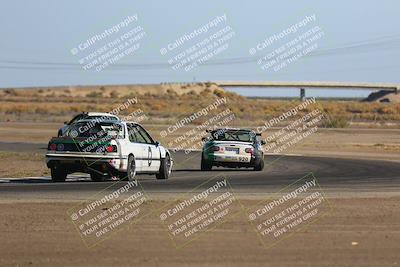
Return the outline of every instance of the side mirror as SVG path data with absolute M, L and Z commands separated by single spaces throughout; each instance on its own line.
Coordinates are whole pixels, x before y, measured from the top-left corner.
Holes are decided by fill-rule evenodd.
M 266 145 L 266 142 L 263 140 L 261 140 L 261 145 Z
M 64 121 L 64 125 L 68 125 L 68 122 L 66 121 Z
M 204 136 L 201 140 L 204 142 L 208 141 L 207 140 L 206 136 L 205 138 Z
M 155 141 L 154 144 L 157 148 L 160 144 L 159 141 Z

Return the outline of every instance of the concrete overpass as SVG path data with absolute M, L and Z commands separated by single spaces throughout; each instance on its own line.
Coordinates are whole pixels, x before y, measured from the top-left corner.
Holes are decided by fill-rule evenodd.
M 218 81 L 214 83 L 221 87 L 254 87 L 269 88 L 284 87 L 289 88 L 291 87 L 300 89 L 300 98 L 305 98 L 305 88 L 332 89 L 355 90 L 367 90 L 371 91 L 378 90 L 391 90 L 397 94 L 400 90 L 400 84 L 386 83 L 370 83 L 348 82 L 324 82 L 320 81 L 302 82 L 298 82 L 266 81 L 257 82 L 235 81 Z
M 302 88 L 300 87 L 308 88 L 331 89 L 349 89 L 372 90 L 380 90 L 378 89 L 392 90 L 396 92 L 400 91 L 400 84 L 388 83 L 368 83 L 346 82 L 323 82 L 319 81 L 305 82 L 293 82 L 271 81 L 254 82 L 238 81 L 216 81 L 215 84 L 222 87 L 287 87 Z

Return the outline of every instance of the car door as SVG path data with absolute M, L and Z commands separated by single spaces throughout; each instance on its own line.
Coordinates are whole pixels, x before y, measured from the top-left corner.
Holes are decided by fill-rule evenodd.
M 137 134 L 139 135 L 140 141 L 141 139 L 146 146 L 147 156 L 147 161 L 142 163 L 145 165 L 143 166 L 144 170 L 153 172 L 157 172 L 159 170 L 160 164 L 160 154 L 158 146 L 157 145 L 156 146 L 154 141 L 145 129 L 139 125 L 136 125 Z
M 145 171 L 146 169 L 146 163 L 148 159 L 148 147 L 147 145 L 138 133 L 136 128 L 134 124 L 127 124 L 128 133 L 129 141 L 130 141 L 128 154 L 133 153 L 135 157 L 136 169 L 138 171 Z

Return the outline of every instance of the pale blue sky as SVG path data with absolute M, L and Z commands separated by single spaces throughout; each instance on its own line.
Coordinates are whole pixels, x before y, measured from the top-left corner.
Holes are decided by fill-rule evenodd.
M 217 1 L 206 0 L 200 1 L 139 1 L 71 0 L 67 1 L 41 0 L 30 1 L 26 0 L 2 0 L 0 11 L 0 87 L 13 87 L 67 85 L 147 83 L 222 80 L 321 80 L 344 81 L 400 82 L 399 68 L 400 48 L 400 25 L 399 18 L 400 2 L 395 0 L 374 1 L 370 0 L 334 1 L 234 1 L 223 0 Z M 140 23 L 147 35 L 142 41 L 138 53 L 123 59 L 120 64 L 132 64 L 167 63 L 167 58 L 160 55 L 159 49 L 183 34 L 191 31 L 215 17 L 226 13 L 228 23 L 237 35 L 231 40 L 229 48 L 215 58 L 219 60 L 250 57 L 248 49 L 268 36 L 279 32 L 309 15 L 316 14 L 317 18 L 316 24 L 324 30 L 325 36 L 318 42 L 322 52 L 310 57 L 304 58 L 280 72 L 265 72 L 254 62 L 235 64 L 209 65 L 199 67 L 189 72 L 175 71 L 168 67 L 141 69 L 136 67 L 121 69 L 110 68 L 100 72 L 83 70 L 78 64 L 77 58 L 70 53 L 71 49 L 91 36 L 116 24 L 129 15 L 138 14 Z

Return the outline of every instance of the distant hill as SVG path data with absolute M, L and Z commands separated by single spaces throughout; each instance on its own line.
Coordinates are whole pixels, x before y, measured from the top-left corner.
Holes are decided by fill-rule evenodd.
M 362 100 L 364 102 L 379 102 L 383 103 L 387 102 L 394 103 L 400 103 L 400 93 L 397 94 L 392 91 L 388 90 L 379 90 L 381 91 L 371 93 L 368 97 Z
M 120 97 L 132 95 L 157 95 L 172 94 L 181 95 L 190 93 L 198 95 L 199 94 L 206 90 L 223 90 L 223 89 L 214 84 L 208 83 L 164 83 L 160 84 L 151 84 L 119 85 L 89 86 L 70 86 L 48 87 L 13 88 L 8 88 L 0 91 L 0 95 L 8 94 L 8 95 L 33 96 L 59 96 L 82 97 Z

